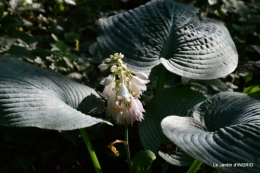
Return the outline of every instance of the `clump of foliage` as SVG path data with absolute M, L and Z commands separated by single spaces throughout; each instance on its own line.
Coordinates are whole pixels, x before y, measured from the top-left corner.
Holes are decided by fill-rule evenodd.
M 157 33 L 153 25 L 162 22 L 162 26 L 166 23 L 167 15 L 158 17 L 148 5 L 135 11 L 134 8 L 149 1 L 123 0 L 57 0 L 53 1 L 37 0 L 11 0 L 0 2 L 0 72 L 0 103 L 1 125 L 26 127 L 21 129 L 1 127 L 0 172 L 98 172 L 97 167 L 92 165 L 93 155 L 89 158 L 82 139 L 92 142 L 102 168 L 103 172 L 122 172 L 128 169 L 135 172 L 151 172 L 170 171 L 186 172 L 195 158 L 211 166 L 211 160 L 226 162 L 245 159 L 229 153 L 225 156 L 220 154 L 209 154 L 215 152 L 226 153 L 220 146 L 225 145 L 228 151 L 251 157 L 251 151 L 259 137 L 258 133 L 259 87 L 251 85 L 259 85 L 260 24 L 260 4 L 255 0 L 238 1 L 234 0 L 210 0 L 206 1 L 182 0 L 177 1 L 190 5 L 190 7 L 167 1 L 168 5 L 163 7 L 158 5 L 163 10 L 175 5 L 178 12 L 186 11 L 173 19 L 180 23 L 169 24 L 169 28 L 165 27 L 162 31 Z M 149 75 L 150 83 L 140 99 L 146 111 L 143 122 L 133 124 L 126 136 L 123 126 L 117 125 L 111 127 L 106 115 L 106 98 L 100 94 L 103 88 L 99 84 L 102 78 L 108 75 L 109 69 L 101 72 L 97 67 L 110 55 L 115 53 L 115 50 L 124 54 L 130 70 L 126 78 L 134 74 L 131 70 L 140 71 Z M 214 35 L 205 42 L 218 38 L 219 44 L 202 46 L 193 50 L 212 47 L 210 60 L 203 63 L 198 55 L 188 52 L 187 46 L 178 46 L 187 40 L 186 33 L 191 38 L 195 36 L 186 31 L 197 25 L 178 31 L 186 17 L 192 19 L 198 15 L 197 21 L 221 31 L 219 36 Z M 16 59 L 21 59 L 42 68 L 48 68 L 68 77 L 77 82 L 73 82 L 56 73 L 34 67 Z M 212 59 L 222 63 L 215 71 L 208 65 Z M 239 132 L 249 137 L 245 145 L 235 142 L 241 138 Z M 151 19 L 144 21 L 141 14 L 135 15 L 139 10 L 150 15 Z M 244 171 L 248 169 L 224 168 L 219 168 L 225 171 Z M 121 82 L 116 84 L 119 89 L 122 83 L 118 74 L 113 80 Z M 201 155 L 201 145 L 205 148 L 213 148 Z M 124 145 L 128 146 L 129 141 L 132 160 L 132 165 L 130 156 Z M 75 131 L 83 127 L 88 127 L 89 140 L 85 130 Z M 214 18 L 222 22 L 227 28 L 215 21 L 204 17 Z M 18 102 L 23 93 L 27 95 L 23 102 Z M 216 168 L 202 166 L 204 170 L 212 171 Z M 162 38 L 162 45 L 156 43 L 158 37 Z M 221 56 L 215 56 L 215 51 L 219 48 Z M 237 53 L 239 57 L 238 65 L 235 70 L 236 60 Z M 34 127 L 56 130 L 60 131 L 42 130 Z M 199 14 L 191 5 L 199 8 Z M 237 150 L 227 147 L 235 145 Z M 217 139 L 217 145 L 210 140 Z M 135 28 L 136 23 L 143 27 Z M 258 169 L 256 164 L 252 171 Z M 91 145 L 88 150 L 94 151 Z M 169 30 L 170 35 L 165 34 Z M 157 3 L 153 0 L 151 4 Z
M 0 3 L 1 10 L 0 15 L 1 24 L 0 29 L 1 34 L 0 39 L 0 53 L 4 55 L 14 55 L 22 58 L 41 67 L 49 68 L 77 80 L 90 86 L 96 87 L 98 84 L 95 80 L 98 72 L 95 67 L 102 62 L 97 59 L 95 50 L 90 45 L 94 43 L 97 35 L 96 31 L 98 18 L 118 13 L 117 11 L 108 10 L 114 6 L 118 6 L 121 1 L 101 1 L 97 2 L 91 1 L 78 1 L 76 2 L 72 0 L 60 1 L 36 1 L 13 0 L 9 1 L 5 1 Z

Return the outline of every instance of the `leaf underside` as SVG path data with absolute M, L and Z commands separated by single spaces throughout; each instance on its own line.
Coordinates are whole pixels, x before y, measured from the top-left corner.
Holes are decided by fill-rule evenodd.
M 14 58 L 1 56 L 0 59 L 0 125 L 15 127 L 37 127 L 46 129 L 61 130 L 71 130 L 91 126 L 100 122 L 105 122 L 103 120 L 86 115 L 76 110 L 78 106 L 84 98 L 92 94 L 98 96 L 98 94 L 92 89 L 88 87 L 70 80 L 62 75 L 47 69 L 42 69 Z
M 153 67 L 161 63 L 171 72 L 182 76 L 194 79 L 212 79 L 222 77 L 230 73 L 236 68 L 238 60 L 237 51 L 228 31 L 224 25 L 212 19 L 198 17 L 197 13 L 198 9 L 187 5 L 177 3 L 171 0 L 156 0 L 148 3 L 132 10 L 104 19 L 99 19 L 99 35 L 97 39 L 99 52 L 102 58 L 106 58 L 118 51 L 125 55 L 124 59 L 128 64 L 129 68 L 133 70 L 146 72 L 149 74 Z
M 190 113 L 191 117 L 169 116 L 162 121 L 161 126 L 165 135 L 185 152 L 196 159 L 201 161 L 211 166 L 214 164 L 222 164 L 229 163 L 233 166 L 218 167 L 218 169 L 228 172 L 259 172 L 260 166 L 260 150 L 259 146 L 260 136 L 260 96 L 255 94 L 249 95 L 231 92 L 225 92 L 213 96 L 201 104 L 196 106 Z M 235 163 L 252 163 L 254 167 L 248 166 L 234 166 Z M 201 124 L 206 127 L 204 129 L 200 127 L 195 124 Z
M 169 139 L 163 134 L 160 123 L 164 117 L 171 115 L 178 115 L 185 116 L 187 115 L 187 111 L 197 104 L 205 100 L 205 98 L 203 95 L 188 88 L 166 88 L 161 93 L 153 98 L 148 107 L 147 111 L 145 115 L 145 119 L 139 124 L 139 135 L 144 148 L 158 154 L 164 158 L 169 158 L 167 159 L 174 161 L 170 163 L 180 166 L 186 166 L 191 164 L 194 159 L 189 156 L 185 153 L 180 150 L 175 154 L 167 153 L 162 147 L 162 145 L 169 144 Z

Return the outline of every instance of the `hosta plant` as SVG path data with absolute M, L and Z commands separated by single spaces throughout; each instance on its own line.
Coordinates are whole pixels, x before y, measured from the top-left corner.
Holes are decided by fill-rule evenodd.
M 128 68 L 138 71 L 142 71 L 149 74 L 155 65 L 163 64 L 166 69 L 171 72 L 186 77 L 197 79 L 212 79 L 222 77 L 230 73 L 236 68 L 238 60 L 237 51 L 226 27 L 221 23 L 215 20 L 198 16 L 198 9 L 187 5 L 177 3 L 171 0 L 156 0 L 134 9 L 118 15 L 99 20 L 99 35 L 97 39 L 99 52 L 103 57 L 107 57 L 115 52 L 122 52 L 125 56 L 125 60 L 128 64 Z
M 212 97 L 196 105 L 193 109 L 189 110 L 185 116 L 166 116 L 161 123 L 162 130 L 169 140 L 181 148 L 181 150 L 193 157 L 209 165 L 226 172 L 257 172 L 260 168 L 260 164 L 259 160 L 260 152 L 258 145 L 260 137 L 259 128 L 260 130 L 260 105 L 260 98 L 259 93 L 251 94 L 245 94 L 233 92 L 223 92 Z M 171 160 L 167 160 L 173 163 L 181 159 L 176 157 Z
M 226 92 L 215 95 L 207 99 L 201 94 L 187 87 L 179 88 L 170 87 L 164 88 L 166 72 L 173 73 L 186 79 L 211 80 L 204 83 L 220 83 L 216 78 L 226 76 L 236 68 L 238 61 L 237 51 L 227 29 L 222 23 L 215 20 L 198 16 L 198 9 L 169 0 L 154 0 L 137 8 L 106 18 L 99 19 L 97 45 L 98 53 L 103 60 L 102 64 L 98 66 L 102 71 L 111 72 L 99 83 L 105 87 L 100 96 L 95 90 L 67 79 L 63 76 L 46 69 L 41 69 L 11 57 L 1 57 L 0 64 L 0 125 L 18 127 L 32 126 L 46 129 L 61 130 L 80 129 L 85 141 L 97 172 L 102 172 L 94 152 L 91 146 L 86 131 L 81 129 L 102 122 L 112 125 L 109 121 L 89 116 L 96 112 L 105 114 L 119 125 L 125 125 L 125 141 L 117 140 L 125 145 L 130 172 L 152 172 L 152 163 L 158 155 L 171 164 L 179 166 L 190 166 L 194 159 L 209 165 L 225 163 L 253 163 L 254 167 L 241 169 L 237 167 L 220 167 L 221 170 L 235 172 L 247 171 L 256 172 L 259 162 L 257 144 L 259 136 L 259 116 L 258 112 L 259 96 L 255 94 L 246 94 Z M 145 151 L 141 151 L 131 158 L 128 141 L 128 126 L 139 121 L 139 135 Z M 143 92 L 147 89 L 146 84 L 157 78 L 155 93 L 146 111 L 140 100 Z M 161 69 L 156 78 L 152 72 Z M 112 142 L 111 149 L 115 149 Z M 162 172 L 167 172 L 164 168 Z
M 226 28 L 221 23 L 211 19 L 200 17 L 197 14 L 197 9 L 192 7 L 183 5 L 169 0 L 153 1 L 137 8 L 115 16 L 99 20 L 99 32 L 98 43 L 99 53 L 104 57 L 116 51 L 120 51 L 125 55 L 125 59 L 131 69 L 145 72 L 149 75 L 155 66 L 161 64 L 169 71 L 187 78 L 204 80 L 222 77 L 232 72 L 236 67 L 238 61 L 238 57 L 235 46 Z M 174 137 L 179 137 L 171 130 L 165 129 L 164 124 L 168 127 L 174 126 L 172 122 L 164 120 L 161 129 L 160 122 L 164 117 L 173 114 L 187 116 L 188 109 L 199 108 L 195 104 L 202 102 L 203 96 L 198 96 L 199 100 L 187 95 L 192 91 L 173 92 L 175 94 L 169 94 L 171 89 L 167 89 L 169 93 L 165 94 L 164 100 L 157 95 L 150 104 L 144 120 L 140 125 L 140 137 L 145 148 L 158 152 L 161 145 L 165 143 L 172 142 L 180 148 L 180 151 L 176 151 L 170 154 L 163 152 L 159 153 L 164 159 L 173 164 L 182 166 L 191 164 L 191 156 L 212 166 L 208 159 L 202 159 L 190 153 L 195 147 L 187 146 L 191 150 L 183 152 L 182 143 L 175 143 Z M 157 93 L 162 94 L 167 90 L 161 92 L 165 77 L 163 71 L 157 82 Z M 204 122 L 194 122 L 190 119 L 186 121 L 199 127 L 203 130 L 207 130 L 203 125 Z M 179 119 L 173 122 L 182 130 L 181 126 L 188 126 L 188 123 L 184 125 Z M 203 157 L 203 145 L 198 142 L 198 151 Z M 254 157 L 254 153 L 250 153 L 247 162 Z M 239 168 L 228 168 L 219 168 L 228 171 Z M 217 111 L 223 109 L 213 104 L 212 107 L 216 106 Z M 239 116 L 232 109 L 233 116 Z M 183 132 L 184 136 L 189 134 L 189 132 Z M 245 161 L 237 159 L 232 161 Z M 173 102 L 175 95 L 177 100 Z M 215 160 L 219 165 L 221 157 L 219 161 Z M 253 159 L 252 162 L 258 161 Z M 237 120 L 236 123 L 241 123 Z M 224 127 L 231 124 L 226 124 Z M 244 110 L 246 108 L 240 107 Z M 229 118 L 232 119 L 231 114 Z M 163 132 L 168 135 L 165 136 Z

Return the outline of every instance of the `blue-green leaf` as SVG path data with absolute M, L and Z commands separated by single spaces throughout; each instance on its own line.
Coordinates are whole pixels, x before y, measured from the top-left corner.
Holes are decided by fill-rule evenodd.
M 206 85 L 210 86 L 213 90 L 220 92 L 228 91 L 228 87 L 227 86 L 224 82 L 219 79 L 203 80 L 189 79 L 191 78 L 182 77 L 182 83 L 185 85 L 189 85 L 193 86 L 194 84 L 201 83 L 205 85 Z
M 103 19 L 99 19 L 98 26 L 99 24 L 98 48 L 102 58 L 107 58 L 111 53 L 120 52 L 125 55 L 125 60 L 128 64 L 129 68 L 139 71 L 145 71 L 149 74 L 153 67 L 161 63 L 171 72 L 182 76 L 197 79 L 212 79 L 222 77 L 232 72 L 237 67 L 238 57 L 236 48 L 226 27 L 221 23 L 209 18 L 199 17 L 197 8 L 175 2 L 171 0 L 156 0 L 129 11 Z
M 145 119 L 139 124 L 139 133 L 143 146 L 146 150 L 150 150 L 157 154 L 160 150 L 160 156 L 164 157 L 165 156 L 170 159 L 174 161 L 177 165 L 182 166 L 186 166 L 192 163 L 194 159 L 190 157 L 185 153 L 179 150 L 176 154 L 168 153 L 162 148 L 162 145 L 166 145 L 170 142 L 167 138 L 163 133 L 160 124 L 163 118 L 170 115 L 177 115 L 186 116 L 188 112 L 187 111 L 197 104 L 205 100 L 205 98 L 203 95 L 188 88 L 167 88 L 162 91 L 154 97 L 148 106 L 147 111 L 145 115 Z
M 260 96 L 257 94 L 252 94 L 248 95 L 240 93 L 230 92 L 224 92 L 213 96 L 195 107 L 190 112 L 190 117 L 170 116 L 162 120 L 161 125 L 163 132 L 168 138 L 185 152 L 196 159 L 205 163 L 211 166 L 216 165 L 227 164 L 230 166 L 218 167 L 218 169 L 228 172 L 235 172 L 240 173 L 249 172 L 255 173 L 259 172 L 260 166 L 260 149 L 258 145 L 260 140 Z M 243 163 L 245 166 L 234 165 Z
M 101 119 L 92 117 L 83 113 L 90 113 L 97 109 L 100 109 L 100 102 L 96 101 L 89 106 L 86 104 L 84 109 L 81 107 L 79 112 L 77 109 L 84 99 L 84 103 L 89 103 L 86 99 L 92 95 L 95 95 L 97 100 L 99 97 L 97 93 L 92 89 L 84 85 L 75 82 L 63 76 L 48 69 L 42 69 L 29 64 L 14 58 L 1 56 L 0 59 L 0 125 L 15 127 L 37 127 L 46 129 L 63 130 L 69 130 L 87 127 L 102 122 L 110 123 Z

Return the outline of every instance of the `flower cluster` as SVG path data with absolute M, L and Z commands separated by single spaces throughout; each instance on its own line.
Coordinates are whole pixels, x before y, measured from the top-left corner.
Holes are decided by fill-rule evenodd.
M 136 72 L 127 69 L 127 64 L 122 61 L 124 55 L 120 53 L 116 53 L 110 56 L 110 58 L 106 58 L 102 64 L 98 66 L 101 70 L 105 70 L 109 68 L 112 74 L 102 80 L 100 84 L 106 86 L 102 92 L 103 96 L 107 98 L 107 115 L 112 117 L 118 124 L 133 124 L 134 121 L 141 121 L 143 118 L 143 112 L 145 112 L 139 98 L 143 91 L 147 89 L 146 85 L 149 81 L 147 75 L 141 72 Z

